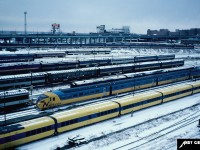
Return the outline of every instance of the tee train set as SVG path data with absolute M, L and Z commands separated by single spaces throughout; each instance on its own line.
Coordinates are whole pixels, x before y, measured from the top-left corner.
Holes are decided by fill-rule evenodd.
M 104 102 L 94 104 L 85 106 L 70 110 L 59 112 L 52 115 L 47 116 L 27 121 L 21 122 L 3 127 L 0 127 L 0 149 L 6 149 L 24 144 L 30 142 L 48 137 L 55 135 L 78 128 L 82 127 L 116 117 L 135 111 L 153 106 L 184 97 L 200 92 L 200 80 L 195 82 L 191 82 L 187 84 L 181 85 L 171 86 L 167 88 L 163 88 L 142 93 L 127 97 L 119 98 Z

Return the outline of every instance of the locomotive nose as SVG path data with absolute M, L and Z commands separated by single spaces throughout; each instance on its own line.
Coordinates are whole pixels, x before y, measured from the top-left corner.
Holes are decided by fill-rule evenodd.
M 47 100 L 48 96 L 43 94 L 39 96 L 36 103 L 36 106 L 41 110 L 46 109 L 44 108 L 45 106 L 44 107 L 45 100 L 46 98 Z
M 42 103 L 38 102 L 36 105 L 39 110 L 43 110 Z

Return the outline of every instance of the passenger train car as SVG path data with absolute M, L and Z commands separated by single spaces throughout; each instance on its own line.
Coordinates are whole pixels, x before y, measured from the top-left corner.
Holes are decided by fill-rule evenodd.
M 0 149 L 6 149 L 44 138 L 75 129 L 81 127 L 92 124 L 102 121 L 120 116 L 132 112 L 160 104 L 197 93 L 200 93 L 200 80 L 195 82 L 191 82 L 186 84 L 181 84 L 177 85 L 141 93 L 125 97 L 113 99 L 112 100 L 80 107 L 75 109 L 59 112 L 52 115 L 31 120 L 22 122 L 4 127 L 0 127 Z
M 175 55 L 159 55 L 157 56 L 136 56 L 132 58 L 122 58 L 102 59 L 96 59 L 86 60 L 70 61 L 66 61 L 51 63 L 42 62 L 38 63 L 26 63 L 14 64 L 0 65 L 0 75 L 17 74 L 33 72 L 38 72 L 56 70 L 68 69 L 79 68 L 87 67 L 100 66 L 111 65 L 122 64 L 139 62 L 154 61 L 170 60 L 175 59 Z M 34 54 L 39 58 L 43 56 L 42 54 L 38 53 L 39 54 Z M 51 55 L 47 53 L 48 55 L 53 56 Z M 1 59 L 1 55 L 0 57 Z
M 0 76 L 0 90 L 5 90 L 9 89 L 26 87 L 26 88 L 31 86 L 32 85 L 44 85 L 46 82 L 46 73 L 32 73 L 28 74 L 16 75 L 4 76 Z
M 198 73 L 198 77 L 200 77 L 200 70 L 199 66 L 198 68 L 188 67 L 190 68 L 186 68 L 174 70 L 166 72 L 158 73 L 154 73 L 146 75 L 141 76 L 137 76 L 129 78 L 125 78 L 117 80 L 115 79 L 109 82 L 101 82 L 92 84 L 88 84 L 81 86 L 61 90 L 57 90 L 49 92 L 47 92 L 38 97 L 37 103 L 37 107 L 42 110 L 61 105 L 68 104 L 73 102 L 77 102 L 86 100 L 90 100 L 90 99 L 103 97 L 122 93 L 147 88 L 156 86 L 185 80 L 189 79 L 194 78 L 193 74 L 195 71 L 195 75 L 197 78 L 197 71 Z
M 1 54 L 0 57 L 0 63 L 4 63 L 17 62 L 23 62 L 34 61 L 34 54 Z
M 65 57 L 66 55 L 66 53 L 64 52 L 36 52 L 35 54 L 34 52 L 34 57 L 35 59 L 39 58 L 50 57 Z
M 0 57 L 0 62 L 2 63 L 17 62 L 24 62 L 33 61 L 38 58 L 49 57 L 65 57 L 66 55 L 66 53 L 64 52 L 49 52 L 41 53 L 35 52 L 37 53 L 21 54 L 1 54 Z
M 0 92 L 0 108 L 1 110 L 5 108 L 13 106 L 22 105 L 29 103 L 30 99 L 29 98 L 29 92 L 25 89 L 20 89 L 18 90 L 13 90 Z
M 29 74 L 14 75 L 0 76 L 0 90 L 12 89 L 13 88 L 27 87 L 33 85 L 40 85 L 56 83 L 63 82 L 68 82 L 75 79 L 86 79 L 92 77 L 96 77 L 114 74 L 126 73 L 131 72 L 137 72 L 147 70 L 159 69 L 164 68 L 168 68 L 181 66 L 185 65 L 183 60 L 173 60 L 171 61 L 166 61 L 158 62 L 133 64 L 117 65 L 98 67 L 94 67 L 79 69 L 62 70 L 58 71 L 51 71 L 38 73 L 34 73 L 30 72 Z

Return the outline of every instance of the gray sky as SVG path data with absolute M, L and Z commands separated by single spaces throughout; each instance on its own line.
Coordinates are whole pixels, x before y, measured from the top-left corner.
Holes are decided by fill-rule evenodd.
M 102 24 L 106 25 L 106 29 L 119 28 L 124 25 L 127 25 L 131 27 L 131 32 L 138 33 L 146 33 L 148 28 L 153 29 L 157 29 L 166 28 L 172 30 L 179 29 L 200 28 L 200 0 L 0 0 L 0 30 L 24 30 L 24 11 L 27 11 L 27 31 L 50 31 L 51 25 L 53 23 L 57 23 L 61 24 L 61 30 L 65 32 L 70 32 L 74 31 L 79 32 L 96 32 L 96 26 Z

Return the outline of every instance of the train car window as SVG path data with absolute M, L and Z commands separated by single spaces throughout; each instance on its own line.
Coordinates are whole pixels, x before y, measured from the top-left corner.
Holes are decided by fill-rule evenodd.
M 65 122 L 62 122 L 61 125 L 61 127 L 65 126 Z
M 36 134 L 36 130 L 32 130 L 31 133 L 31 135 L 35 135 Z
M 43 127 L 42 130 L 42 132 L 46 132 L 46 127 Z
M 74 94 L 73 97 L 77 97 L 77 94 Z
M 55 101 L 55 97 L 53 97 L 53 101 Z
M 83 93 L 79 93 L 79 96 L 83 96 Z
M 37 128 L 37 132 L 38 134 L 42 132 L 42 129 L 40 127 L 38 130 Z
M 29 131 L 27 132 L 26 133 L 27 138 L 29 136 L 31 136 L 31 132 Z
M 50 131 L 51 130 L 51 126 L 47 126 L 47 131 Z
M 109 111 L 105 111 L 105 115 L 109 114 Z
M 70 120 L 69 122 L 69 126 L 71 124 L 73 124 L 73 120 Z
M 66 121 L 65 124 L 65 126 L 69 125 L 69 121 Z
M 97 113 L 97 117 L 100 117 L 100 113 Z

